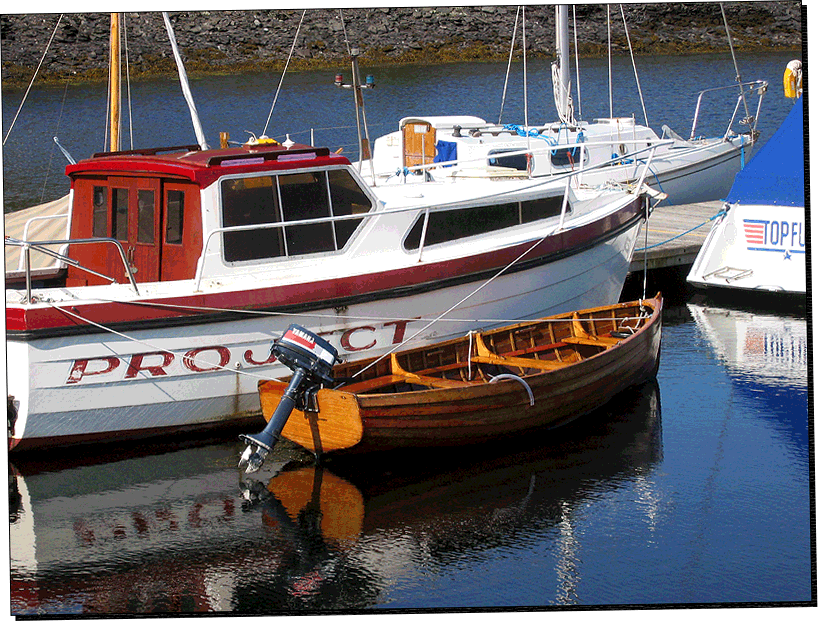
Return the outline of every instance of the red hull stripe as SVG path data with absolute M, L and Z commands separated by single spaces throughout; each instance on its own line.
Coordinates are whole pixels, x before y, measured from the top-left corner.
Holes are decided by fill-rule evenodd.
M 114 329 L 136 329 L 235 320 L 234 309 L 282 312 L 303 312 L 382 299 L 402 297 L 487 278 L 508 265 L 531 247 L 533 242 L 526 243 L 492 252 L 433 264 L 420 264 L 408 268 L 342 278 L 251 290 L 185 296 L 154 301 L 155 307 L 147 299 L 136 304 L 108 302 L 89 305 L 73 302 L 64 305 L 69 312 Z M 638 224 L 641 217 L 641 198 L 635 200 L 608 217 L 585 226 L 550 237 L 540 244 L 508 273 L 523 271 L 579 253 L 607 240 Z M 99 332 L 100 330 L 55 308 L 28 309 L 21 305 L 6 308 L 7 338 L 11 340 L 28 340 L 68 334 Z M 217 311 L 194 310 L 202 307 L 224 309 Z M 168 305 L 190 307 L 194 309 L 172 308 Z

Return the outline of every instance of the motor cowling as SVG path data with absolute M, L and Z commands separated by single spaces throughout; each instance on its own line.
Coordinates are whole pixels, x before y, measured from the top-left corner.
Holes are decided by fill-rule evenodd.
M 325 340 L 299 325 L 291 324 L 280 338 L 272 344 L 271 351 L 277 360 L 292 370 L 293 375 L 276 409 L 264 429 L 260 433 L 252 435 L 240 435 L 247 445 L 239 463 L 239 468 L 246 467 L 246 472 L 250 473 L 259 469 L 277 441 L 293 409 L 299 405 L 303 408 L 305 394 L 323 384 L 332 385 L 331 369 L 340 360 L 336 349 Z

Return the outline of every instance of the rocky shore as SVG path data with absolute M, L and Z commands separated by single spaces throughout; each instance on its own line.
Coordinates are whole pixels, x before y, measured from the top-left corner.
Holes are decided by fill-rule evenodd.
M 422 62 L 426 63 L 507 59 L 517 12 L 516 6 L 463 7 L 312 9 L 305 12 L 294 48 L 293 41 L 302 18 L 302 9 L 280 9 L 237 11 L 170 12 L 170 16 L 186 66 L 190 74 L 281 68 L 293 47 L 292 69 L 346 67 L 348 63 L 348 44 L 360 48 L 362 65 Z M 636 54 L 684 54 L 730 50 L 718 2 L 695 3 L 626 4 L 627 35 L 617 3 L 611 6 L 613 51 L 626 54 L 628 34 Z M 38 79 L 57 81 L 71 79 L 102 80 L 107 78 L 109 14 L 76 13 L 62 15 Z M 730 2 L 723 4 L 736 50 L 782 49 L 800 51 L 802 42 L 802 15 L 800 2 Z M 28 84 L 60 17 L 56 14 L 3 14 L 0 20 L 0 48 L 3 86 L 18 86 Z M 176 72 L 161 13 L 124 13 L 129 67 L 132 78 Z M 607 54 L 607 5 L 576 4 L 577 36 L 581 55 Z M 526 38 L 529 57 L 554 57 L 554 5 L 527 6 L 526 11 Z M 519 54 L 522 41 L 518 30 L 515 47 Z

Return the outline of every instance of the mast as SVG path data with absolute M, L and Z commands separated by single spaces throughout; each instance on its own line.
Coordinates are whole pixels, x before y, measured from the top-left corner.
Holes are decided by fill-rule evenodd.
M 557 5 L 556 10 L 557 31 L 556 36 L 557 54 L 559 62 L 560 74 L 560 109 L 567 111 L 570 93 L 570 68 L 569 47 L 568 24 L 568 5 Z
M 120 80 L 121 82 L 120 56 L 119 13 L 111 13 L 110 33 L 109 92 L 110 103 L 109 116 L 109 124 L 111 129 L 110 144 L 110 151 L 118 151 L 120 147 Z
M 552 78 L 556 108 L 561 121 L 574 126 L 573 104 L 570 92 L 570 42 L 568 32 L 568 5 L 558 5 L 556 9 L 555 24 L 556 28 L 555 37 L 557 60 L 552 63 Z

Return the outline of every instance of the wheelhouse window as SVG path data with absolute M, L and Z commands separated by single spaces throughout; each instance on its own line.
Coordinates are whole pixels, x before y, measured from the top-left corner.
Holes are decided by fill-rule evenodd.
M 372 203 L 350 174 L 344 170 L 326 171 L 305 171 L 275 175 L 224 180 L 221 184 L 222 206 L 222 220 L 225 227 L 286 223 L 284 227 L 272 227 L 224 233 L 224 259 L 229 262 L 337 251 L 344 247 L 364 218 L 286 225 L 287 222 L 305 221 L 367 213 L 372 207 Z
M 155 202 L 155 194 L 153 190 L 138 190 L 137 195 L 137 243 L 154 244 Z
M 112 188 L 111 193 L 113 206 L 112 217 L 112 235 L 116 240 L 127 241 L 128 237 L 128 225 L 129 191 L 125 188 Z
M 430 212 L 425 234 L 424 247 L 466 238 L 560 215 L 562 207 L 563 196 L 554 196 L 534 200 L 473 208 L 467 208 Z M 420 246 L 424 226 L 425 216 L 421 213 L 404 241 L 404 249 L 409 250 L 417 250 Z M 571 213 L 570 201 L 565 212 Z
M 166 213 L 165 244 L 181 244 L 183 237 L 184 211 L 184 192 L 177 190 L 167 190 Z
M 93 212 L 93 220 L 92 229 L 94 237 L 108 237 L 108 199 L 107 186 L 98 186 L 94 185 L 92 190 Z

